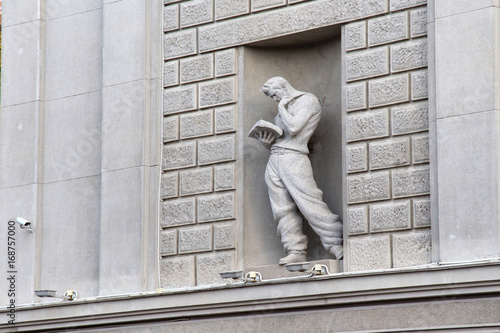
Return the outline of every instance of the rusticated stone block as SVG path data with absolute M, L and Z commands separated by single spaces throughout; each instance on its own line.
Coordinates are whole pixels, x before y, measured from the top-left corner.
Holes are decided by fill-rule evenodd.
M 186 111 L 195 110 L 197 107 L 197 96 L 196 85 L 191 85 L 189 86 L 185 86 L 173 88 L 165 89 L 163 95 L 163 114 L 169 114 L 176 113 Z
M 412 139 L 412 145 L 413 163 L 415 164 L 424 163 L 429 161 L 429 139 L 428 135 L 423 135 L 419 136 L 414 136 Z
M 217 20 L 241 15 L 246 14 L 250 12 L 249 4 L 249 0 L 215 0 L 215 15 Z
M 179 229 L 179 253 L 184 253 L 203 252 L 212 250 L 212 227 L 209 225 L 205 225 L 203 226 L 199 226 Z
M 231 49 L 215 53 L 215 74 L 217 77 L 229 75 L 236 74 L 236 62 L 237 58 L 236 49 Z
M 218 223 L 214 225 L 214 247 L 216 250 L 225 249 L 230 249 L 235 247 L 235 225 L 233 221 L 228 223 Z
M 183 199 L 167 200 L 162 203 L 162 214 L 161 227 L 167 227 L 191 224 L 195 223 L 195 198 L 186 198 L 188 199 Z
M 212 195 L 202 196 L 198 197 L 198 222 L 203 222 L 214 221 L 219 220 L 230 219 L 234 218 L 234 198 L 234 193 L 232 192 L 230 193 L 216 194 Z
M 276 7 L 281 6 L 286 4 L 286 0 L 252 0 L 252 11 L 258 11 Z
M 363 145 L 349 146 L 347 148 L 346 158 L 347 160 L 347 171 L 350 173 L 354 172 L 367 171 L 367 153 L 366 144 L 361 144 Z
M 163 12 L 163 30 L 165 31 L 169 31 L 174 30 L 179 28 L 179 5 L 173 5 L 171 6 L 165 6 Z
M 412 89 L 411 90 L 412 100 L 426 99 L 428 96 L 428 74 L 427 70 L 422 70 L 420 71 L 415 71 L 411 73 L 411 85 Z
M 419 227 L 427 227 L 431 226 L 431 206 L 429 197 L 424 199 L 412 199 L 413 205 L 413 219 L 414 227 L 418 228 Z
M 178 195 L 178 173 L 176 172 L 172 172 L 170 173 L 166 173 L 161 175 L 161 198 L 164 199 L 168 198 L 177 197 Z
M 421 102 L 398 107 L 392 108 L 392 134 L 395 135 L 406 134 L 424 131 L 428 131 L 429 127 L 428 106 L 427 102 Z
M 431 236 L 430 229 L 404 234 L 393 234 L 393 264 L 395 268 L 413 266 L 427 264 L 431 262 Z
M 160 234 L 160 253 L 162 256 L 173 255 L 177 254 L 177 230 L 163 230 Z
M 162 160 L 163 169 L 167 170 L 186 167 L 195 166 L 196 164 L 196 148 L 195 141 L 189 141 L 180 143 L 164 145 L 163 149 L 163 153 Z
M 348 233 L 351 234 L 357 234 L 368 233 L 368 206 L 364 205 L 362 206 L 348 207 L 348 219 L 347 217 Z
M 195 256 L 183 256 L 181 257 L 169 257 L 161 259 L 160 264 L 160 281 L 161 287 L 168 289 L 173 288 L 192 287 L 196 285 L 195 272 Z
M 362 175 L 348 176 L 347 180 L 348 196 L 348 204 L 390 199 L 390 194 L 389 171 L 384 171 L 382 172 L 373 173 L 366 175 Z
M 181 139 L 187 138 L 204 136 L 213 134 L 213 110 L 208 110 L 206 111 L 199 111 L 192 113 L 181 115 L 180 120 L 180 135 Z
M 408 16 L 406 12 L 400 12 L 400 13 L 389 15 L 372 19 L 368 21 L 368 38 L 370 46 L 393 42 L 409 38 L 408 27 Z
M 382 236 L 358 237 L 353 237 L 348 240 L 349 244 L 349 271 L 359 271 L 381 269 L 391 268 L 391 256 L 390 235 L 380 235 Z
M 199 141 L 198 150 L 198 161 L 199 165 L 203 165 L 233 160 L 235 159 L 235 139 L 233 135 L 229 136 L 220 136 L 210 139 Z
M 422 5 L 427 3 L 427 0 L 390 0 L 390 10 L 393 11 L 408 8 L 417 6 Z
M 366 21 L 361 21 L 359 22 L 350 23 L 345 26 L 346 42 L 346 50 L 349 51 L 357 49 L 364 48 L 367 46 L 366 29 Z
M 221 133 L 234 132 L 236 129 L 236 105 L 227 106 L 215 109 L 215 133 Z
M 198 285 L 224 284 L 225 282 L 220 276 L 219 272 L 229 271 L 234 270 L 235 260 L 235 253 L 232 251 L 228 252 L 218 252 L 207 254 L 197 256 L 197 268 L 196 272 Z
M 394 170 L 392 173 L 393 195 L 395 198 L 402 197 L 424 195 L 430 193 L 430 175 L 428 166 L 424 166 L 422 167 L 418 167 L 398 170 Z
M 212 190 L 213 179 L 212 172 L 212 167 L 206 167 L 204 168 L 192 169 L 185 171 L 180 171 L 180 196 L 211 192 Z
M 412 10 L 410 13 L 411 31 L 411 36 L 414 37 L 422 36 L 427 34 L 427 8 L 423 8 L 421 9 Z
M 230 78 L 226 79 L 220 79 L 215 81 L 203 83 L 199 85 L 200 104 L 200 108 L 213 106 L 235 102 L 235 95 L 236 83 L 234 78 Z
M 213 56 L 214 55 L 210 54 L 200 56 L 191 58 L 183 59 L 180 62 L 180 73 L 181 83 L 185 83 L 202 80 L 213 78 L 214 74 L 213 61 Z
M 370 230 L 373 232 L 406 229 L 411 228 L 410 201 L 397 201 L 387 203 L 370 205 Z
M 349 115 L 347 118 L 347 141 L 349 142 L 374 138 L 388 137 L 389 133 L 389 123 L 388 110 L 386 109 L 370 112 L 365 112 L 353 115 Z
M 377 141 L 369 143 L 370 151 L 370 167 L 372 170 L 386 168 L 401 166 L 410 164 L 410 145 L 409 138 L 398 138 L 387 141 L 383 141 L 381 142 Z
M 214 175 L 215 191 L 219 191 L 231 189 L 235 189 L 235 176 L 234 178 L 235 166 L 233 162 L 232 164 L 228 164 L 218 165 L 214 166 L 214 170 L 215 176 Z
M 164 55 L 165 59 L 170 59 L 190 55 L 196 54 L 197 50 L 197 38 L 196 29 L 192 29 L 188 30 L 184 30 L 177 32 L 172 32 L 165 34 L 164 41 Z
M 163 142 L 167 142 L 174 141 L 179 139 L 179 123 L 178 116 L 171 116 L 169 117 L 164 117 L 163 120 Z
M 164 63 L 163 72 L 163 81 L 164 87 L 167 87 L 179 84 L 179 65 L 177 60 L 175 61 L 166 62 Z
M 389 55 L 387 46 L 374 49 L 371 49 L 367 51 L 354 52 L 347 55 L 346 66 L 346 75 L 347 81 L 351 81 L 366 78 L 389 74 Z
M 369 103 L 370 107 L 376 107 L 405 102 L 409 101 L 409 83 L 408 74 L 399 75 L 377 80 L 369 81 Z
M 391 47 L 391 70 L 393 73 L 396 72 L 404 71 L 427 66 L 427 38 L 422 38 L 401 44 L 393 45 Z
M 213 0 L 194 0 L 181 3 L 181 27 L 186 27 L 196 25 L 213 21 Z
M 347 85 L 346 92 L 346 104 L 347 102 L 346 108 L 348 112 L 351 111 L 366 109 L 367 107 L 366 82 L 359 83 Z

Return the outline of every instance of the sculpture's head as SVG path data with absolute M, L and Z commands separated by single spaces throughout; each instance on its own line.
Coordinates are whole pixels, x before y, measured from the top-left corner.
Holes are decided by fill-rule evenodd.
M 266 82 L 261 89 L 264 94 L 272 98 L 278 102 L 284 97 L 290 95 L 290 91 L 293 89 L 286 79 L 279 77 L 273 77 Z

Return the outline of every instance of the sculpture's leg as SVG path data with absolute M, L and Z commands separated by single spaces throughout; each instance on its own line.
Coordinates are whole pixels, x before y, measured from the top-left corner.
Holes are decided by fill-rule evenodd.
M 311 164 L 308 156 L 297 154 L 283 154 L 282 167 L 280 171 L 281 180 L 301 212 L 308 221 L 313 230 L 318 234 L 325 249 L 334 254 L 337 259 L 341 259 L 343 254 L 342 249 L 343 226 L 338 216 L 332 213 L 326 204 L 322 200 L 323 194 L 314 181 Z
M 307 237 L 302 230 L 302 224 L 303 222 L 296 205 L 280 178 L 279 172 L 280 164 L 280 159 L 285 155 L 277 155 L 273 154 L 270 158 L 266 170 L 265 178 L 267 186 L 274 218 L 277 223 L 277 230 L 282 242 L 284 250 L 289 254 L 294 253 L 299 261 L 304 261 L 307 247 Z M 283 260 L 279 263 L 284 263 Z

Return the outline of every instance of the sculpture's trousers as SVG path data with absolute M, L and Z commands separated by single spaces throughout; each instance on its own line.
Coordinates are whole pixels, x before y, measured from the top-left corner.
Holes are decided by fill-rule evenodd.
M 266 168 L 265 178 L 275 221 L 279 224 L 277 228 L 285 251 L 305 251 L 307 247 L 307 237 L 302 230 L 302 219 L 299 210 L 307 220 L 314 231 L 318 234 L 325 249 L 329 251 L 332 245 L 342 245 L 342 224 L 338 216 L 332 213 L 326 204 L 322 201 L 323 194 L 314 181 L 311 164 L 307 155 L 289 151 L 278 153 L 272 153 Z

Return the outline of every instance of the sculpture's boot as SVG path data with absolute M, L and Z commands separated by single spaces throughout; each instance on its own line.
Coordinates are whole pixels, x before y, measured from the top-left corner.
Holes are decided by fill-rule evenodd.
M 293 251 L 289 251 L 287 256 L 279 260 L 279 265 L 283 265 L 291 263 L 305 262 L 306 260 L 306 252 L 304 251 L 295 251 L 291 250 Z
M 343 257 L 343 246 L 341 245 L 333 245 L 330 249 L 329 251 L 334 255 L 337 260 L 341 260 Z

